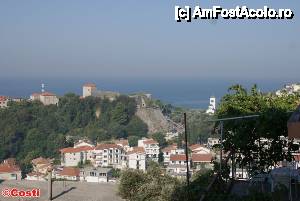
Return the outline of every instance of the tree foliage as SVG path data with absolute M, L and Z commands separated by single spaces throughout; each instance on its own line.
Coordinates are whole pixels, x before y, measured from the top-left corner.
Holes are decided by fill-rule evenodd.
M 92 97 L 87 97 L 83 99 L 74 94 L 67 94 L 61 97 L 58 106 L 53 105 L 45 106 L 36 101 L 33 102 L 25 101 L 18 103 L 11 102 L 7 109 L 0 109 L 0 161 L 9 157 L 16 157 L 23 167 L 28 167 L 32 159 L 40 156 L 47 157 L 59 157 L 59 149 L 70 145 L 66 138 L 70 139 L 88 138 L 94 142 L 97 141 L 109 140 L 113 138 L 121 138 L 133 135 L 143 136 L 147 136 L 147 125 L 134 115 L 136 110 L 136 104 L 135 100 L 126 96 L 121 96 L 113 101 Z M 97 116 L 96 111 L 101 111 Z
M 219 118 L 258 114 L 260 116 L 256 118 L 244 119 L 228 121 L 224 121 L 224 149 L 227 151 L 233 151 L 237 153 L 237 161 L 241 166 L 251 167 L 251 170 L 266 171 L 269 167 L 274 165 L 279 161 L 286 160 L 291 161 L 292 159 L 291 152 L 298 147 L 293 146 L 293 142 L 279 136 L 287 137 L 287 121 L 291 114 L 290 111 L 294 111 L 299 100 L 299 95 L 293 95 L 277 96 L 273 94 L 264 94 L 259 91 L 255 85 L 248 91 L 240 85 L 235 85 L 229 88 L 229 93 L 222 98 L 217 115 Z M 284 149 L 288 146 L 288 150 Z

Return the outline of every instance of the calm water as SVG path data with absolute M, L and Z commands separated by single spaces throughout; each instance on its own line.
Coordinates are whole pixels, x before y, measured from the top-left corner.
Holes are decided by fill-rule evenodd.
M 178 79 L 124 79 L 116 78 L 112 79 L 102 78 L 93 78 L 87 79 L 73 78 L 75 79 L 67 78 L 48 78 L 44 79 L 12 78 L 2 78 L 0 81 L 0 95 L 5 95 L 15 97 L 29 97 L 31 93 L 41 91 L 41 83 L 45 83 L 46 87 L 46 91 L 50 91 L 60 95 L 70 92 L 78 94 L 82 94 L 82 85 L 86 82 L 92 82 L 96 83 L 98 89 L 116 91 L 126 94 L 137 92 L 144 92 L 151 93 L 154 97 L 175 105 L 193 108 L 207 108 L 209 99 L 212 95 L 216 96 L 217 100 L 227 93 L 228 86 L 238 83 L 243 85 L 249 87 L 256 83 L 261 90 L 262 91 L 273 91 L 281 87 L 285 84 L 293 82 L 297 82 L 297 80 L 291 80 L 287 81 L 283 80 L 231 80 L 209 79 L 192 79 L 188 80 Z

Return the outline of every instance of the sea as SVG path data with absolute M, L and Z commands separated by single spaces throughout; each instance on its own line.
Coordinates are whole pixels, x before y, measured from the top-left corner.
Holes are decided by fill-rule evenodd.
M 164 78 L 111 78 L 69 78 L 0 78 L 0 95 L 6 95 L 4 96 L 29 98 L 30 94 L 41 91 L 41 85 L 45 84 L 45 90 L 49 91 L 61 96 L 67 93 L 74 93 L 80 95 L 82 94 L 82 86 L 84 83 L 91 82 L 96 84 L 98 90 L 116 91 L 125 94 L 130 94 L 140 92 L 148 93 L 152 94 L 152 97 L 177 106 L 196 109 L 206 109 L 209 104 L 209 99 L 211 96 L 215 96 L 218 103 L 223 96 L 227 93 L 229 87 L 235 84 L 240 84 L 249 89 L 256 83 L 258 87 L 262 92 L 268 92 L 283 88 L 285 84 L 288 84 L 298 82 L 297 80 L 293 80 L 271 79 L 267 80 L 243 79 L 231 79 L 209 78 L 196 78 L 186 79 Z

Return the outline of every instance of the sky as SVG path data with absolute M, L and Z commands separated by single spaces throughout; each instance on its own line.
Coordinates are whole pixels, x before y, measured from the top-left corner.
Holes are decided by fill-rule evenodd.
M 239 1 L 235 0 L 219 1 L 215 0 L 197 1 L 146 1 L 62 0 L 28 0 L 24 1 L 10 0 L 1 0 L 0 5 L 0 78 L 62 78 L 109 77 L 129 79 L 133 78 L 190 79 L 216 78 L 221 79 L 274 79 L 293 80 L 298 79 L 300 72 L 300 0 L 259 0 Z M 294 20 L 199 20 L 189 23 L 183 22 L 179 23 L 174 20 L 174 9 L 175 5 L 183 6 L 187 5 L 192 6 L 210 7 L 216 5 L 231 8 L 240 5 L 256 8 L 260 8 L 266 5 L 275 8 L 290 8 L 295 12 Z

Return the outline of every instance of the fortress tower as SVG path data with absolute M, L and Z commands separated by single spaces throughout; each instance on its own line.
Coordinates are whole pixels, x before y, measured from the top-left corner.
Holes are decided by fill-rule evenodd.
M 92 83 L 87 83 L 83 85 L 83 98 L 87 97 L 88 96 L 92 96 L 92 93 L 97 90 L 96 85 Z

